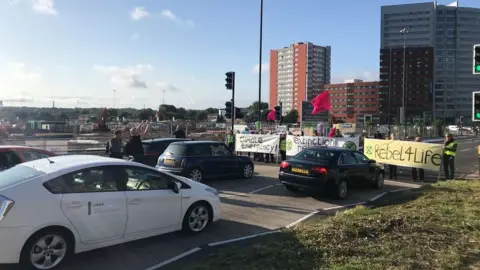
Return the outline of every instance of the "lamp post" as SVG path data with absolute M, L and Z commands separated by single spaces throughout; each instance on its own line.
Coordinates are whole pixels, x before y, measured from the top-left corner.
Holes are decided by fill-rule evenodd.
M 402 110 L 400 115 L 402 119 L 401 120 L 401 124 L 405 126 L 406 122 L 405 119 L 405 115 L 406 107 L 405 109 L 406 103 L 406 88 L 407 86 L 406 81 L 408 77 L 406 73 L 406 41 L 408 32 L 409 32 L 407 28 L 404 27 L 400 32 L 404 37 L 403 50 L 403 70 L 402 91 Z
M 116 106 L 116 91 L 114 88 L 113 93 L 113 107 L 115 110 Z
M 263 37 L 263 7 L 264 1 L 260 0 L 260 23 L 259 44 L 259 65 L 258 86 L 258 120 L 260 123 L 261 119 L 261 101 L 262 81 L 262 57 Z

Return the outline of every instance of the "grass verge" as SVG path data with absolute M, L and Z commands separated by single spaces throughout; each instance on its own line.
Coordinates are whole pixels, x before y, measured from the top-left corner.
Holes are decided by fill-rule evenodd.
M 235 244 L 215 249 L 207 249 L 194 258 L 189 258 L 180 265 L 171 265 L 177 269 L 292 269 L 414 269 L 480 269 L 480 181 L 453 181 L 440 183 L 413 190 L 391 194 L 377 201 L 378 207 L 373 209 L 359 207 L 345 211 L 327 219 L 314 219 L 298 226 L 294 229 L 260 238 L 241 244 Z

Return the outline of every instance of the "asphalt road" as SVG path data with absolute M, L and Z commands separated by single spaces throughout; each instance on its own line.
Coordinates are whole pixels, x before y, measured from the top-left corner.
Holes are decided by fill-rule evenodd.
M 256 176 L 248 180 L 239 179 L 233 180 L 213 181 L 206 183 L 216 188 L 221 192 L 223 213 L 223 219 L 209 227 L 205 232 L 195 236 L 187 236 L 180 233 L 174 233 L 139 241 L 84 253 L 75 256 L 62 269 L 75 270 L 79 269 L 100 270 L 106 269 L 129 270 L 144 270 L 198 246 L 203 246 L 209 243 L 237 238 L 280 228 L 292 223 L 317 209 L 362 202 L 388 190 L 392 190 L 412 186 L 412 183 L 393 182 L 387 181 L 384 190 L 360 189 L 351 191 L 349 198 L 343 201 L 334 201 L 323 198 L 313 198 L 307 194 L 294 194 L 284 189 L 277 180 L 278 167 L 268 166 L 256 166 Z

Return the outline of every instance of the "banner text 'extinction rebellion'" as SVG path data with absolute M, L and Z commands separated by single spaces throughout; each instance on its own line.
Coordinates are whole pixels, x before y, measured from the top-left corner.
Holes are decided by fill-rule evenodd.
M 364 154 L 369 158 L 375 160 L 379 163 L 402 166 L 407 167 L 420 168 L 433 171 L 439 171 L 441 165 L 442 159 L 443 145 L 417 142 L 413 142 L 388 140 L 364 139 Z

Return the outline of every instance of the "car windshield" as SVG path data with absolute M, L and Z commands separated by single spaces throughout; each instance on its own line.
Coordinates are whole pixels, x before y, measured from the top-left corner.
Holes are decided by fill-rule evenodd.
M 326 149 L 318 149 L 308 148 L 310 149 L 305 149 L 294 156 L 294 159 L 299 160 L 305 160 L 312 161 L 324 164 L 328 164 L 332 163 L 335 158 L 336 154 L 334 151 L 330 151 Z
M 16 184 L 26 180 L 40 176 L 46 174 L 43 172 L 39 171 L 27 166 L 22 165 L 18 165 L 13 167 L 6 170 L 0 171 L 0 189 L 2 189 Z
M 171 144 L 165 149 L 164 154 L 171 155 L 186 155 L 187 146 L 183 144 Z

